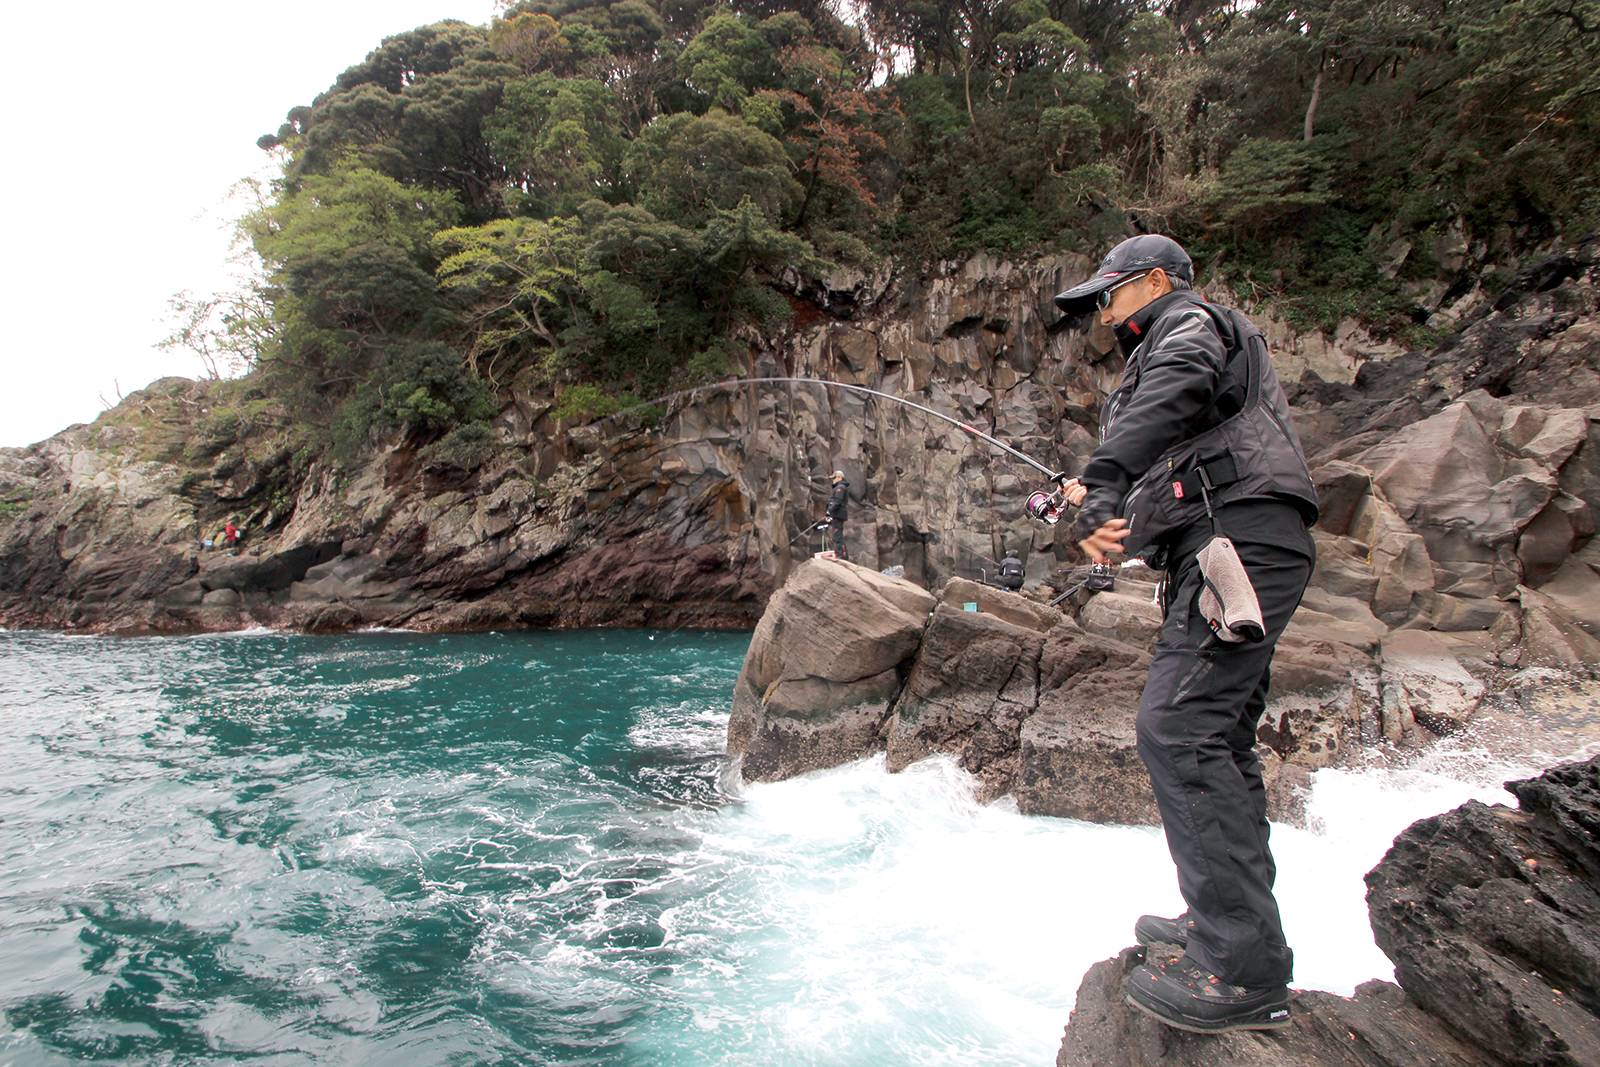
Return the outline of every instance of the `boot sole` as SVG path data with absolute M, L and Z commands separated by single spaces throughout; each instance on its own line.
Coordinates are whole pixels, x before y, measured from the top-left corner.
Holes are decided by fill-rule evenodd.
M 1198 1020 L 1180 1020 L 1169 1017 L 1138 1001 L 1131 995 L 1125 995 L 1125 1002 L 1142 1013 L 1170 1027 L 1198 1034 L 1213 1034 L 1244 1030 L 1274 1030 L 1288 1028 L 1292 1022 L 1288 1008 L 1272 1009 L 1238 1019 L 1213 1022 Z M 1271 1017 L 1280 1010 L 1283 1014 L 1278 1018 Z

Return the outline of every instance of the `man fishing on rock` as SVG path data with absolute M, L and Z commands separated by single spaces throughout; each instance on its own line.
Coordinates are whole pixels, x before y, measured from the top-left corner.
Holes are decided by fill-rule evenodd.
M 1255 750 L 1257 725 L 1264 710 L 1275 644 L 1301 600 L 1316 554 L 1308 527 L 1318 518 L 1317 495 L 1262 333 L 1237 311 L 1209 304 L 1192 290 L 1193 266 L 1182 246 L 1165 236 L 1141 235 L 1116 246 L 1089 280 L 1055 297 L 1066 315 L 1093 314 L 1113 328 L 1128 362 L 1121 381 L 1102 409 L 1100 444 L 1077 479 L 1062 483 L 1067 501 L 1080 504 L 1073 537 L 1096 564 L 1114 554 L 1139 555 L 1168 574 L 1161 591 L 1164 616 L 1136 719 L 1138 750 L 1149 773 L 1187 912 L 1175 918 L 1140 917 L 1133 932 L 1143 946 L 1161 942 L 1183 948 L 1183 956 L 1134 968 L 1126 982 L 1130 1005 L 1174 1027 L 1199 1033 L 1288 1026 L 1292 956 L 1280 924 L 1263 780 Z
M 830 529 L 834 553 L 838 559 L 847 560 L 848 556 L 843 534 L 844 524 L 848 517 L 848 494 L 849 484 L 842 470 L 834 470 L 831 476 L 832 492 L 826 505 L 824 521 Z

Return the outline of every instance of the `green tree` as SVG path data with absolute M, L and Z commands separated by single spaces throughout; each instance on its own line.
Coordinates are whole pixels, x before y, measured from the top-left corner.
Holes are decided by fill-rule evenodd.
M 444 231 L 435 238 L 444 256 L 437 273 L 444 287 L 464 303 L 463 318 L 467 333 L 467 364 L 472 373 L 494 380 L 494 360 L 503 354 L 542 350 L 553 357 L 564 347 L 557 332 L 570 319 L 565 310 L 576 288 L 581 262 L 583 234 L 575 219 L 540 220 L 517 218 Z
M 434 233 L 455 223 L 461 212 L 452 193 L 410 187 L 367 167 L 349 163 L 334 168 L 330 174 L 309 176 L 293 187 L 284 187 L 276 201 L 247 216 L 244 222 L 255 248 L 270 269 L 313 254 L 336 253 L 369 244 L 386 244 L 415 257 L 427 254 Z
M 645 129 L 628 154 L 627 165 L 634 187 L 641 191 L 641 205 L 658 217 L 692 229 L 702 227 L 718 209 L 732 209 L 748 196 L 769 219 L 776 220 L 791 212 L 804 193 L 791 174 L 789 160 L 780 142 L 775 137 L 718 108 L 702 116 L 680 113 L 660 118 Z
M 703 98 L 703 104 L 695 109 L 718 108 L 731 113 L 739 113 L 745 100 L 758 91 L 777 88 L 782 78 L 778 51 L 810 37 L 810 24 L 794 13 L 779 14 L 758 22 L 749 22 L 730 13 L 719 13 L 708 19 L 703 30 L 684 48 L 677 61 L 688 83 Z
M 294 108 L 283 128 L 257 142 L 264 148 L 284 148 L 289 155 L 284 174 L 291 183 L 306 175 L 325 174 L 350 159 L 401 181 L 454 193 L 469 215 L 482 219 L 499 213 L 498 194 L 505 176 L 484 139 L 480 124 L 498 106 L 503 83 L 520 73 L 517 67 L 496 60 L 484 29 L 448 21 L 390 37 L 362 63 L 348 70 L 308 108 Z
M 544 73 L 507 85 L 501 105 L 485 122 L 485 131 L 497 159 L 503 163 L 519 195 L 507 208 L 544 217 L 575 214 L 578 205 L 597 196 L 616 195 L 621 178 L 621 161 L 627 144 L 617 133 L 620 122 L 619 100 L 608 86 L 589 78 L 563 78 Z

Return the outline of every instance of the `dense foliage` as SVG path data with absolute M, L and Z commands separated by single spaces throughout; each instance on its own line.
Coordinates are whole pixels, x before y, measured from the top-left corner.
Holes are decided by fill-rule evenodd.
M 351 442 L 382 426 L 433 440 L 481 421 L 510 381 L 643 394 L 736 366 L 738 326 L 777 330 L 792 316 L 793 280 L 891 255 L 920 261 L 982 248 L 1012 254 L 1063 247 L 1096 254 L 1125 233 L 1157 229 L 1188 241 L 1202 264 L 1302 307 L 1310 320 L 1354 312 L 1395 330 L 1409 324 L 1408 281 L 1438 278 L 1441 255 L 1507 266 L 1528 245 L 1599 221 L 1600 0 L 869 0 L 841 7 L 818 0 L 521 0 L 484 28 L 447 21 L 391 37 L 260 144 L 282 158 L 282 177 L 243 226 L 264 267 L 259 287 L 232 300 L 189 301 L 179 339 L 211 354 L 246 355 L 276 388 Z M 486 440 L 480 426 L 452 439 L 466 455 Z

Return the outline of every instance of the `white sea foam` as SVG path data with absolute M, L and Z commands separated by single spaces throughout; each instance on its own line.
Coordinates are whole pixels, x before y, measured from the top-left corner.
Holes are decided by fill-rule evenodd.
M 947 758 L 929 759 L 891 776 L 880 757 L 778 783 L 747 785 L 737 802 L 705 818 L 695 891 L 670 913 L 671 936 L 680 950 L 694 937 L 719 947 L 723 965 L 682 967 L 677 988 L 708 1040 L 728 1042 L 729 1063 L 771 1055 L 773 1063 L 858 1064 L 876 1056 L 926 1064 L 1050 1063 L 1086 969 L 1132 943 L 1131 926 L 1140 913 L 1175 914 L 1183 909 L 1163 837 L 1157 828 L 1111 826 L 1019 815 L 1013 804 L 977 805 L 972 780 Z M 1514 803 L 1500 783 L 1537 774 L 1550 760 L 1497 761 L 1446 748 L 1406 765 L 1320 771 L 1315 777 L 1308 808 L 1314 830 L 1274 827 L 1279 895 L 1287 934 L 1297 953 L 1295 985 L 1348 995 L 1369 978 L 1393 979 L 1392 966 L 1372 941 L 1362 879 L 1406 825 L 1471 800 Z M 729 1011 L 728 997 L 747 1002 L 743 1011 Z

